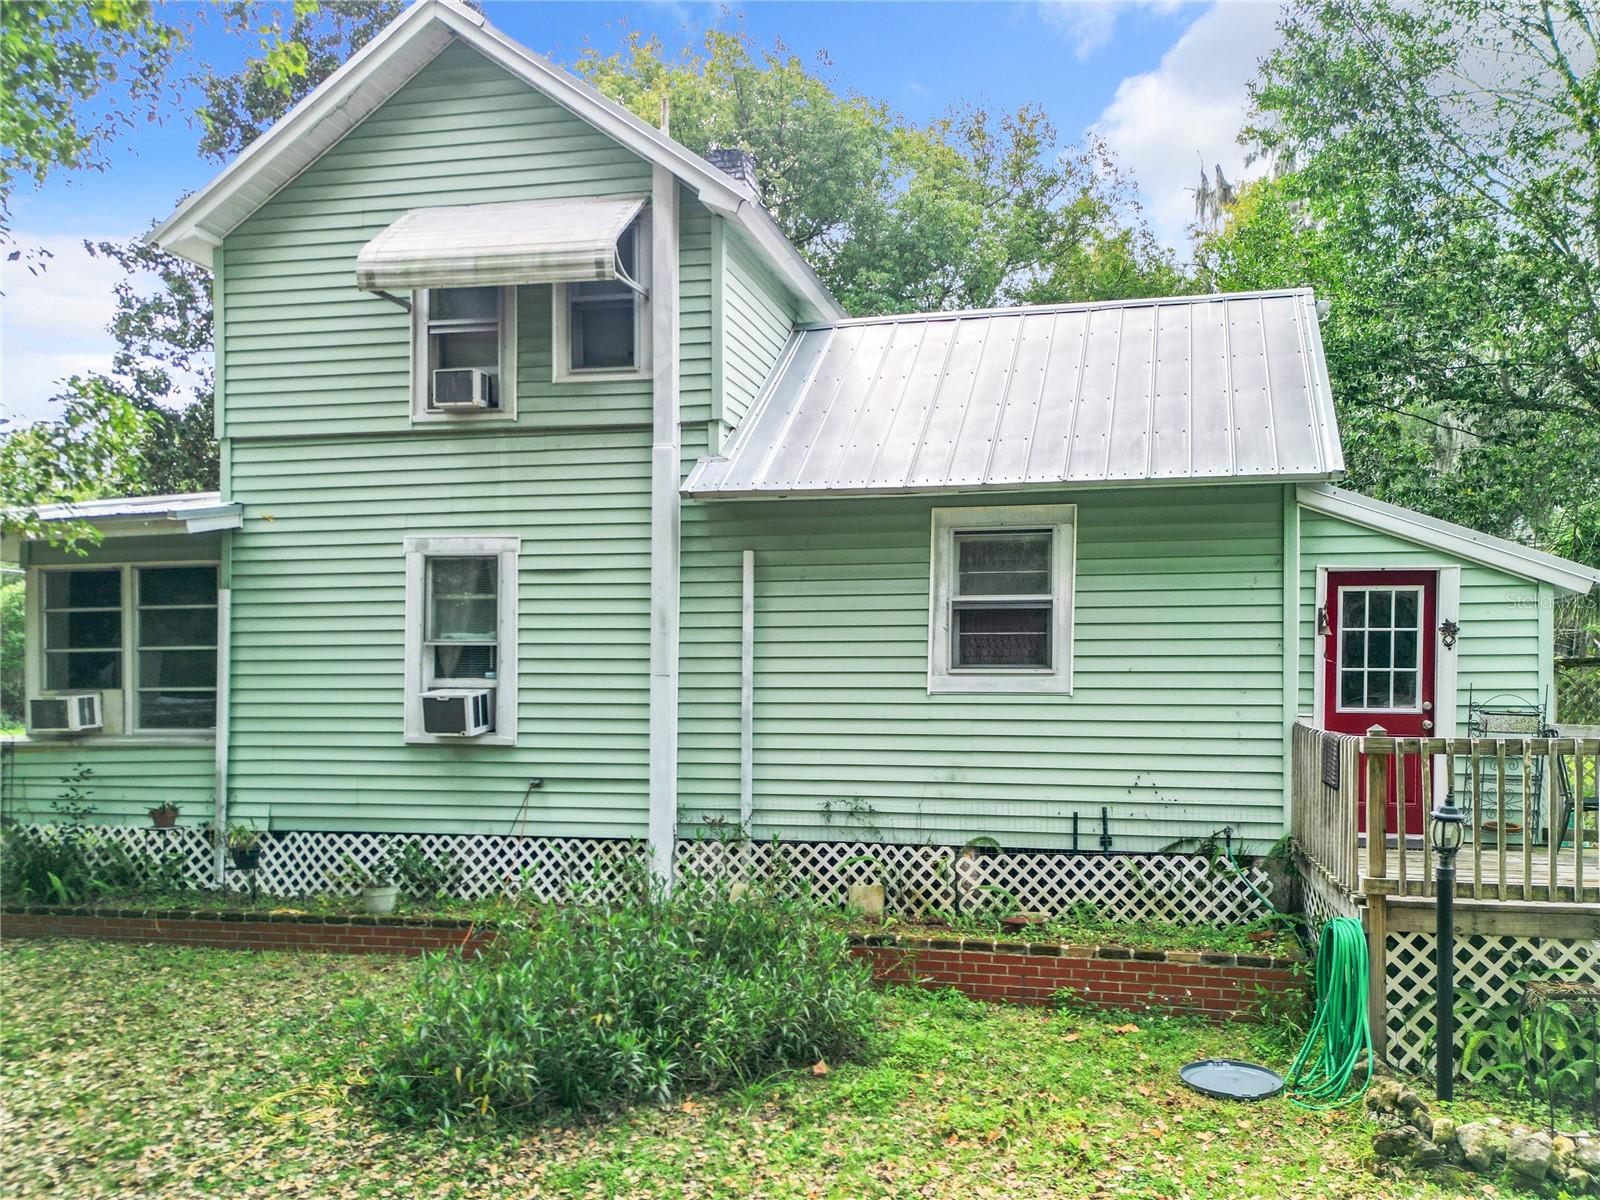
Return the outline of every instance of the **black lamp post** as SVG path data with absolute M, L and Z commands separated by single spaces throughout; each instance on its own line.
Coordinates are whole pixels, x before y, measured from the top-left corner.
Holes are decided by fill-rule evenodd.
M 1463 843 L 1466 814 L 1454 804 L 1453 791 L 1447 791 L 1444 801 L 1431 813 L 1431 841 L 1437 857 L 1436 866 L 1436 1093 L 1438 1100 L 1447 1101 L 1453 1098 L 1454 1055 L 1453 966 L 1453 906 L 1455 886 L 1455 858 Z

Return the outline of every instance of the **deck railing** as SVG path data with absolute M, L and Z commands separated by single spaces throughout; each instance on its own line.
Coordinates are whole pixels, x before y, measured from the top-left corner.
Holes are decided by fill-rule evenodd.
M 1593 796 L 1600 781 L 1600 738 L 1390 738 L 1376 728 L 1365 736 L 1330 734 L 1299 723 L 1293 732 L 1292 832 L 1303 853 L 1334 882 L 1354 891 L 1430 897 L 1435 892 L 1433 851 L 1426 827 L 1410 836 L 1389 827 L 1389 811 L 1430 813 L 1447 788 L 1469 818 L 1467 840 L 1457 860 L 1457 895 L 1481 899 L 1574 903 L 1600 899 L 1600 833 L 1591 830 Z

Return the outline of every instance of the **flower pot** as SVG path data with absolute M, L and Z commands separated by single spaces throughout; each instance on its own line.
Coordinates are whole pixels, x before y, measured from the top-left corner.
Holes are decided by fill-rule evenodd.
M 247 872 L 256 870 L 259 864 L 261 848 L 258 846 L 247 849 L 230 848 L 230 856 L 236 869 Z
M 392 913 L 395 907 L 399 891 L 398 885 L 387 885 L 385 886 L 370 886 L 362 889 L 361 896 L 363 911 L 369 914 L 380 915 Z
M 158 807 L 148 811 L 155 828 L 163 829 L 175 827 L 179 812 L 177 808 Z
M 886 905 L 886 890 L 882 884 L 849 884 L 847 892 L 847 907 L 871 920 L 882 920 Z

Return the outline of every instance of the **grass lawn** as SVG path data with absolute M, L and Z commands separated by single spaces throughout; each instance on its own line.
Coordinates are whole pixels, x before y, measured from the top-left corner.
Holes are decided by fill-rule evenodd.
M 453 1197 L 595 1196 L 946 1197 L 1438 1197 L 1464 1193 L 1420 1179 L 1377 1178 L 1361 1165 L 1371 1137 L 1357 1113 L 1307 1114 L 1277 1100 L 1253 1107 L 1208 1100 L 1177 1085 L 1175 1068 L 1202 1055 L 1250 1056 L 1282 1065 L 1291 1051 L 1273 1030 L 984 1006 L 950 996 L 897 992 L 880 1046 L 870 1062 L 769 1080 L 721 1097 L 698 1097 L 601 1121 L 493 1132 L 398 1130 L 376 1123 L 361 1105 L 363 1031 L 354 998 L 396 998 L 413 966 L 397 960 L 61 942 L 8 943 L 0 956 L 1 1194 L 6 1196 Z

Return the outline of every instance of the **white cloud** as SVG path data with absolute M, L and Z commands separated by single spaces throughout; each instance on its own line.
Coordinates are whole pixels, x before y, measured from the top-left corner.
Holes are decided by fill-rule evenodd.
M 1186 244 L 1186 227 L 1193 218 L 1193 190 L 1203 162 L 1208 170 L 1217 163 L 1234 183 L 1251 174 L 1244 166 L 1244 149 L 1235 141 L 1247 108 L 1247 83 L 1254 77 L 1257 63 L 1277 44 L 1277 3 L 1216 3 L 1185 30 L 1154 71 L 1124 79 L 1095 125 L 1125 167 L 1132 171 L 1145 197 L 1152 226 L 1163 242 L 1181 250 Z
M 51 254 L 37 274 L 30 273 L 20 262 L 6 262 L 0 301 L 0 357 L 4 357 L 0 381 L 0 410 L 6 418 L 25 421 L 56 415 L 60 407 L 49 403 L 63 380 L 76 373 L 109 370 L 116 345 L 105 329 L 115 313 L 114 285 L 126 277 L 116 262 L 88 255 L 81 237 L 16 231 L 15 246 L 44 248 Z M 122 235 L 95 235 L 91 241 Z
M 1040 0 L 1040 11 L 1044 21 L 1061 33 L 1071 46 L 1074 56 L 1082 61 L 1110 42 L 1119 18 L 1124 11 L 1136 8 L 1164 14 L 1178 9 L 1185 0 Z

